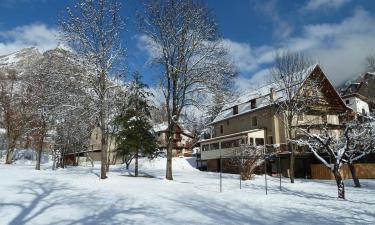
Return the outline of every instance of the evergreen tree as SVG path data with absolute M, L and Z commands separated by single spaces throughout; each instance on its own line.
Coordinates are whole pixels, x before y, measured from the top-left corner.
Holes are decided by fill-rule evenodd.
M 123 155 L 123 159 L 127 159 L 127 167 L 133 158 L 135 159 L 135 176 L 138 176 L 138 158 L 139 154 L 150 155 L 156 150 L 156 143 L 153 134 L 151 133 L 150 114 L 151 107 L 148 100 L 151 94 L 151 93 L 146 90 L 147 86 L 141 82 L 141 76 L 137 71 L 133 77 L 132 83 L 130 87 L 129 94 L 126 106 L 126 110 L 116 118 L 116 123 L 120 127 L 117 133 L 118 152 Z

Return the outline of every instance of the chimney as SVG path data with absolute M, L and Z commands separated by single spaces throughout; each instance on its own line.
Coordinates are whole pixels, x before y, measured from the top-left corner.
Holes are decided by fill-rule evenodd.
M 274 102 L 276 99 L 276 93 L 274 88 L 270 88 L 270 98 L 271 102 Z

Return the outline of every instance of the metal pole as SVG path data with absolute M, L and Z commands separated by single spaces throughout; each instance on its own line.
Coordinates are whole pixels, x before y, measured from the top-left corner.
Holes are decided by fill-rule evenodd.
M 242 189 L 241 176 L 241 168 L 240 171 L 239 175 L 240 185 L 240 189 Z M 240 167 L 242 167 L 241 165 Z
M 222 192 L 222 157 L 220 153 L 220 192 Z
M 278 161 L 279 166 L 278 167 L 279 171 L 279 175 L 280 187 L 280 192 L 282 190 L 281 181 L 281 159 L 279 154 Z
M 241 173 L 242 172 L 243 162 L 243 152 L 241 149 L 241 156 L 239 168 L 239 173 L 240 185 L 240 189 L 242 189 Z
M 268 189 L 267 184 L 267 161 L 265 156 L 265 182 L 266 196 L 268 194 L 268 190 L 266 189 Z
M 266 195 L 268 194 L 267 185 L 267 166 L 266 151 L 266 139 L 265 130 L 264 133 L 264 165 L 265 179 L 265 183 Z

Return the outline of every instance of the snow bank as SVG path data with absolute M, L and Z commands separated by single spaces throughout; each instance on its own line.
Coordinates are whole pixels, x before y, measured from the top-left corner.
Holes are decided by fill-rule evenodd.
M 15 149 L 13 155 L 14 164 L 30 165 L 35 164 L 37 158 L 37 154 L 35 150 L 33 149 Z M 47 163 L 49 162 L 49 158 L 48 154 L 43 153 L 41 158 L 41 162 L 42 164 Z M 4 150 L 0 150 L 1 151 L 0 156 L 2 156 L 0 160 L 5 161 L 6 153 L 8 151 Z
M 166 168 L 166 158 L 156 158 L 151 160 L 147 158 L 141 158 L 139 161 L 139 169 L 142 170 L 165 170 Z M 189 157 L 187 158 L 173 158 L 172 160 L 173 170 L 176 171 L 197 171 L 188 160 L 192 161 L 190 160 L 193 159 Z M 134 165 L 135 164 L 131 165 L 134 166 Z

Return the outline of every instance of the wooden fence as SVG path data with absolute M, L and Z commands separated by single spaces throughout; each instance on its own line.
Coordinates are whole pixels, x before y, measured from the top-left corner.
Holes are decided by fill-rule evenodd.
M 374 179 L 375 177 L 375 163 L 360 163 L 354 165 L 356 170 L 357 175 L 359 179 Z M 334 179 L 334 176 L 326 166 L 322 164 L 310 164 L 312 180 L 313 179 Z M 344 165 L 341 170 L 341 174 L 343 178 L 344 179 L 350 179 L 352 178 L 348 165 Z

